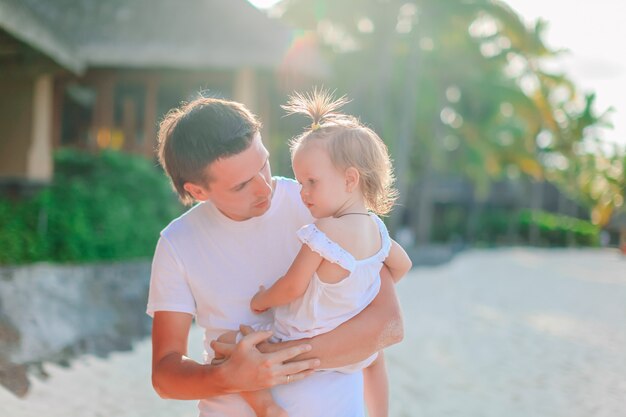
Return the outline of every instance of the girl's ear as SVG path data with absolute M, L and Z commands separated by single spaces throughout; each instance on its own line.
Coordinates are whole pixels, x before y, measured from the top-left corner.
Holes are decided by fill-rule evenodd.
M 360 175 L 357 169 L 353 167 L 348 167 L 345 172 L 346 190 L 348 192 L 352 192 L 359 187 Z
M 205 201 L 209 199 L 209 193 L 205 188 L 187 181 L 182 187 L 197 201 Z

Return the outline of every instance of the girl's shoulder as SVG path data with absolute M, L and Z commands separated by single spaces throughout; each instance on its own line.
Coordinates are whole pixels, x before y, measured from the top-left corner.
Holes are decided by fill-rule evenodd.
M 314 223 L 315 227 L 320 231 L 324 233 L 328 238 L 334 241 L 342 241 L 348 230 L 348 225 L 345 219 L 339 218 L 329 217 L 317 219 Z
M 368 217 L 363 216 L 348 218 L 325 218 L 319 219 L 314 223 L 303 227 L 298 233 L 300 240 L 332 262 L 338 263 L 345 269 L 352 271 L 356 262 L 368 259 L 375 259 L 381 262 L 388 255 L 390 244 L 387 232 L 380 227 L 381 220 L 377 216 L 373 215 Z M 344 266 L 336 259 L 348 259 L 351 267 Z M 377 259 L 382 255 L 383 259 Z
M 362 257 L 357 254 L 371 252 L 371 246 L 379 247 L 382 243 L 383 248 L 389 239 L 389 235 L 383 221 L 376 214 L 370 214 L 370 216 L 349 216 L 337 218 L 332 217 L 319 219 L 314 223 L 317 229 L 324 233 L 328 238 L 341 246 L 351 253 L 357 255 L 357 259 Z
M 384 222 L 377 216 L 371 213 L 369 217 L 363 216 L 359 216 L 358 218 L 340 217 L 339 218 L 331 217 L 319 218 L 313 223 L 318 229 L 331 237 L 334 233 L 347 231 L 353 234 L 355 231 L 355 226 L 366 227 L 368 225 L 377 228 L 385 228 Z

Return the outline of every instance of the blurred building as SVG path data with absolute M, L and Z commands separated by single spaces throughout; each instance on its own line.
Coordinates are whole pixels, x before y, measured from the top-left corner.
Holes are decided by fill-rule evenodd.
M 274 117 L 270 113 L 280 110 L 268 105 L 278 75 L 285 80 L 311 79 L 321 75 L 323 68 L 314 50 L 293 52 L 293 33 L 280 22 L 271 19 L 244 0 L 187 0 L 183 2 L 167 0 L 0 0 L 0 163 L 0 183 L 20 186 L 47 182 L 52 176 L 52 153 L 55 148 L 69 146 L 91 149 L 114 148 L 153 157 L 158 120 L 167 111 L 200 90 L 243 102 L 259 115 L 267 126 Z

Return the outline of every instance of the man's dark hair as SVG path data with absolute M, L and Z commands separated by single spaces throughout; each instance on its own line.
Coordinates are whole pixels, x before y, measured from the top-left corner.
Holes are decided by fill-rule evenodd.
M 240 103 L 214 98 L 202 97 L 173 110 L 167 114 L 160 124 L 158 136 L 158 157 L 180 199 L 185 205 L 193 204 L 193 197 L 183 188 L 186 182 L 207 185 L 211 179 L 207 177 L 206 169 L 209 164 L 219 159 L 238 154 L 249 147 L 255 134 L 260 130 L 261 125 L 256 116 Z

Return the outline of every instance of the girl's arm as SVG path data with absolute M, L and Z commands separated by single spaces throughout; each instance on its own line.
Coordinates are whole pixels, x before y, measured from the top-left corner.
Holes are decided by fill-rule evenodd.
M 319 358 L 321 362 L 320 368 L 332 368 L 345 366 L 364 360 L 376 352 L 401 341 L 404 336 L 402 317 L 393 282 L 386 267 L 381 270 L 381 287 L 377 296 L 361 313 L 329 332 L 321 334 L 310 339 L 304 339 L 278 343 L 263 343 L 256 346 L 263 352 L 272 352 L 278 349 L 294 346 L 298 343 L 307 343 L 312 345 L 312 351 L 298 357 L 298 359 L 313 358 Z
M 384 263 L 389 270 L 394 283 L 396 283 L 410 270 L 412 266 L 412 262 L 407 254 L 403 248 L 396 242 L 393 239 L 389 255 L 385 260 Z
M 251 306 L 252 310 L 258 313 L 262 312 L 270 308 L 286 304 L 294 300 L 303 295 L 307 288 L 311 278 L 321 263 L 323 258 L 317 253 L 313 251 L 306 245 L 303 245 L 286 274 L 277 281 L 268 289 L 261 288 L 253 298 L 251 302 Z

